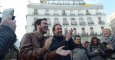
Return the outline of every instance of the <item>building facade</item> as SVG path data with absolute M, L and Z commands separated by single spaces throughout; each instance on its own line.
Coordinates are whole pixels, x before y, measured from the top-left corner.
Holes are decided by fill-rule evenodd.
M 49 28 L 47 35 L 53 36 L 51 35 L 53 35 L 52 30 L 53 25 L 59 23 L 62 25 L 63 29 L 63 34 L 66 35 L 67 31 L 71 29 L 73 29 L 73 36 L 78 35 L 82 36 L 84 39 L 85 40 L 89 40 L 88 36 L 89 37 L 94 36 L 101 36 L 102 32 L 102 29 L 107 25 L 106 20 L 106 15 L 103 10 L 103 5 L 95 4 L 87 4 L 83 1 L 85 0 L 62 0 L 64 1 L 60 0 L 41 0 L 41 4 L 33 3 L 31 3 L 27 5 L 28 11 L 28 13 L 26 17 L 27 19 L 26 32 L 32 32 L 34 28 L 33 26 L 33 22 L 37 19 L 42 18 L 47 18 L 48 22 Z
M 115 11 L 109 18 L 109 24 L 114 35 L 115 33 Z

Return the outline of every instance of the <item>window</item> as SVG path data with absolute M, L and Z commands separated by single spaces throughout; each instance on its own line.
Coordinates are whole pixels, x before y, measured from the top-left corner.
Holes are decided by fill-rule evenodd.
M 70 16 L 75 16 L 75 13 L 74 15 L 73 10 L 70 10 Z
M 89 25 L 93 25 L 94 23 L 91 17 L 89 17 L 87 18 L 88 24 Z
M 58 10 L 54 10 L 54 15 L 58 16 L 60 14 L 56 11 Z
M 66 36 L 68 31 L 66 27 L 64 30 L 65 32 L 65 34 Z
M 84 27 L 83 26 L 81 36 L 88 36 L 88 32 L 87 34 Z
M 93 35 L 94 33 L 93 27 L 90 27 L 90 35 Z
M 65 10 L 62 10 L 62 15 L 67 15 L 65 12 Z
M 50 28 L 49 30 L 48 28 L 47 33 L 47 34 L 45 35 L 50 36 Z
M 45 15 L 49 15 L 49 10 L 46 10 L 45 13 Z
M 34 24 L 34 22 L 39 18 L 34 18 L 32 24 L 33 26 Z
M 103 22 L 101 17 L 98 17 L 98 24 L 104 24 L 104 20 Z
M 34 15 L 37 15 L 38 13 L 37 9 L 34 9 Z
M 101 26 L 101 31 L 100 35 L 102 35 L 102 32 L 104 28 L 105 27 Z
M 51 23 L 50 18 L 46 18 L 49 26 L 50 24 L 51 26 Z
M 76 18 L 71 18 L 71 25 L 77 25 L 77 23 L 75 19 Z
M 101 13 L 99 9 L 96 9 L 96 15 L 100 15 Z
M 63 25 L 69 25 L 68 21 L 67 23 L 67 18 L 63 18 Z
M 91 15 L 89 11 L 90 10 L 86 10 L 86 15 Z
M 73 28 L 73 34 L 74 36 L 77 35 L 76 28 Z
M 105 28 L 102 26 L 101 29 L 102 30 Z
M 85 35 L 86 34 L 85 29 L 86 28 L 82 28 L 82 35 Z
M 86 24 L 83 18 L 79 18 L 79 23 L 81 26 L 85 26 Z
M 78 15 L 83 15 L 83 11 L 81 10 L 79 10 L 78 13 Z
M 34 21 L 38 20 L 36 19 L 38 18 L 34 18 Z
M 57 18 L 54 19 L 54 24 L 59 24 L 59 19 Z

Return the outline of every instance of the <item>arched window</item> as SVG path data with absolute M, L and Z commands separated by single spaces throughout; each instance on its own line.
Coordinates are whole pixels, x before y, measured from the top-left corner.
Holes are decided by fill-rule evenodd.
M 82 33 L 83 35 L 86 34 L 84 26 L 82 29 Z
M 73 35 L 77 35 L 77 33 L 76 28 L 73 28 Z
M 67 18 L 63 18 L 63 25 L 69 25 L 68 21 L 67 23 Z
M 54 20 L 54 24 L 59 24 L 60 22 L 59 23 L 59 18 L 55 18 Z
M 94 34 L 94 32 L 93 27 L 90 27 L 90 34 Z
M 79 18 L 79 24 L 82 26 L 86 25 L 86 24 L 83 18 Z
M 76 18 L 71 18 L 71 25 L 77 25 L 77 23 L 75 19 Z
M 91 17 L 89 17 L 87 18 L 88 24 L 89 25 L 93 25 L 94 23 Z

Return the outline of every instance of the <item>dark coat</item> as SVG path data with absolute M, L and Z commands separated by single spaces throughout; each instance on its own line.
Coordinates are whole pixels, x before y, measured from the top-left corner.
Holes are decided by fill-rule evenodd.
M 105 52 L 102 50 L 101 45 L 102 44 L 99 44 L 95 46 L 91 44 L 90 44 L 87 49 L 88 53 L 88 57 L 89 56 L 91 60 L 104 60 L 104 56 Z M 96 50 L 98 49 L 100 51 L 98 53 L 94 52 Z
M 0 26 L 0 60 L 2 60 L 8 52 L 8 50 L 9 50 L 11 46 L 13 46 L 16 41 L 16 35 L 15 34 L 9 27 L 5 26 Z
M 61 56 L 57 54 L 56 54 L 55 50 L 62 46 L 66 46 L 62 49 L 67 50 L 73 50 L 74 49 L 74 45 L 73 42 L 74 44 L 73 40 L 74 39 L 72 39 L 67 42 L 65 39 L 65 37 L 61 36 L 62 37 L 58 37 L 54 35 L 53 38 L 52 43 L 49 49 L 50 51 L 48 54 L 48 60 L 71 60 L 71 56 L 69 55 L 65 56 Z

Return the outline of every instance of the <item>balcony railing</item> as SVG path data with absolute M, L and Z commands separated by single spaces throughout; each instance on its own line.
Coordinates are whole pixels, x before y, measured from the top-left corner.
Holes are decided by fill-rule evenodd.
M 87 24 L 84 22 L 80 22 L 81 27 L 82 26 L 85 26 Z
M 81 36 L 84 37 L 90 36 L 87 34 L 89 33 L 81 33 Z
M 54 22 L 54 24 L 60 24 L 60 22 Z
M 105 22 L 104 21 L 100 21 L 100 22 L 97 23 L 101 25 L 105 24 Z
M 69 23 L 67 22 L 63 22 L 63 25 L 69 25 Z
M 77 25 L 77 22 L 72 22 L 71 25 Z
M 101 15 L 103 13 L 96 13 L 96 15 Z
M 49 13 L 45 13 L 45 15 L 51 15 Z
M 55 16 L 59 16 L 59 14 L 52 14 Z
M 94 23 L 88 23 L 88 25 L 94 25 Z

